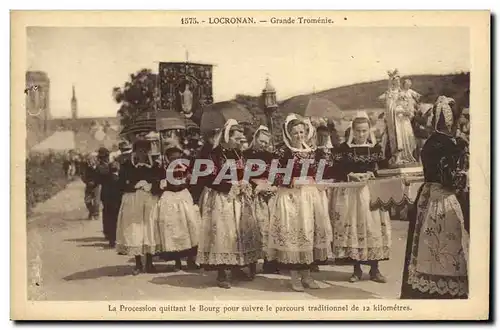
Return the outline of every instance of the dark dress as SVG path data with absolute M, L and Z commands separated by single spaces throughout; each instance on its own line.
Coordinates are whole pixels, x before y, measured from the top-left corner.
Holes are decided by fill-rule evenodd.
M 433 128 L 428 125 L 428 117 L 433 113 L 430 109 L 426 114 L 422 114 L 419 110 L 416 114 L 412 120 L 412 125 L 415 136 L 417 147 L 415 153 L 415 157 L 417 161 L 420 161 L 420 153 L 424 143 L 427 138 L 432 134 Z
M 276 261 L 281 269 L 306 270 L 315 262 L 327 260 L 331 241 L 331 227 L 327 209 L 322 195 L 316 185 L 294 185 L 292 180 L 301 177 L 304 161 L 308 161 L 310 165 L 306 172 L 312 183 L 316 176 L 316 168 L 315 164 L 316 154 L 315 150 L 294 151 L 285 146 L 275 152 L 274 158 L 278 160 L 280 169 L 284 170 L 290 161 L 293 163 L 290 182 L 284 174 L 277 174 L 273 183 L 278 189 L 272 208 L 267 244 L 268 257 L 270 261 Z
M 200 199 L 205 187 L 210 186 L 210 177 L 206 176 L 202 176 L 197 178 L 196 184 L 190 185 L 189 190 L 193 198 L 194 203 L 200 206 Z M 210 160 L 210 155 L 213 149 L 213 145 L 207 142 L 201 148 L 191 155 L 190 159 L 192 160 L 193 166 L 196 160 Z M 200 171 L 204 171 L 208 168 L 206 165 L 202 164 L 199 169 Z
M 437 132 L 432 134 L 423 147 L 421 152 L 425 181 L 418 193 L 414 206 L 409 214 L 409 228 L 401 292 L 401 299 L 466 299 L 468 295 L 468 247 L 469 237 L 466 229 L 464 213 L 465 205 L 460 205 L 458 196 L 466 196 L 467 182 L 465 171 L 468 166 L 468 147 L 466 142 Z M 462 197 L 462 203 L 468 205 L 468 197 Z M 418 244 L 424 240 L 426 244 Z
M 264 256 L 266 250 L 271 210 L 270 209 L 271 205 L 275 198 L 275 193 L 270 191 L 260 192 L 256 192 L 257 186 L 253 180 L 251 180 L 252 187 L 254 192 L 253 197 L 253 205 L 255 212 L 255 216 L 259 224 L 260 232 L 261 233 Z M 257 151 L 253 149 L 248 149 L 244 154 L 246 160 L 260 160 L 266 164 L 266 168 L 263 173 L 251 179 L 267 180 L 269 175 L 269 169 L 273 160 L 273 153 L 266 151 Z M 257 171 L 258 165 L 253 165 L 252 171 Z
M 153 195 L 152 192 L 142 188 L 135 188 L 136 184 L 143 180 L 149 185 L 154 186 L 157 176 L 158 168 L 155 163 L 145 164 L 133 164 L 131 158 L 121 165 L 119 175 L 119 183 L 122 194 L 122 201 L 118 217 L 116 247 L 118 252 L 131 255 L 153 254 L 158 251 L 158 235 L 157 228 L 151 216 L 151 212 L 157 203 L 158 197 Z
M 200 221 L 199 213 L 188 190 L 189 186 L 190 167 L 183 169 L 179 166 L 173 170 L 172 176 L 175 180 L 184 181 L 183 183 L 172 182 L 168 182 L 166 168 L 161 168 L 158 172 L 158 178 L 155 183 L 153 191 L 154 195 L 160 197 L 154 213 L 154 218 L 157 224 L 158 228 L 160 251 L 159 256 L 165 260 L 177 260 L 186 257 L 196 258 Z M 167 180 L 166 187 L 160 186 L 161 180 Z
M 206 188 L 200 201 L 200 211 L 202 219 L 197 258 L 197 263 L 206 269 L 222 269 L 230 267 L 239 267 L 256 263 L 262 256 L 262 245 L 259 227 L 252 208 L 251 187 L 234 183 L 229 179 L 225 178 L 219 183 L 214 181 L 221 172 L 226 174 L 231 173 L 226 165 L 230 159 L 236 162 L 236 174 L 238 181 L 243 179 L 245 160 L 240 151 L 223 148 L 219 146 L 210 152 L 210 158 L 214 164 L 214 168 L 212 174 L 206 177 Z
M 330 216 L 332 220 L 333 236 L 333 253 L 338 262 L 365 262 L 386 260 L 390 258 L 391 242 L 391 224 L 388 212 L 382 209 L 372 209 L 370 205 L 371 201 L 370 189 L 366 185 L 359 187 L 337 187 L 332 190 L 330 201 Z M 371 147 L 351 147 L 344 141 L 334 152 L 332 156 L 334 164 L 333 175 L 336 181 L 347 182 L 349 173 L 362 173 L 373 172 L 376 176 L 378 164 L 383 158 L 382 148 L 378 143 Z
M 383 154 L 380 144 L 376 144 L 372 147 L 349 147 L 345 141 L 339 147 L 334 149 L 332 155 L 333 163 L 332 176 L 338 181 L 348 181 L 348 173 L 361 173 L 372 172 L 377 175 L 378 163 L 383 160 Z
M 318 148 L 316 151 L 316 156 L 317 170 L 320 170 L 321 162 L 323 162 L 324 166 L 322 170 L 323 171 L 322 178 L 322 179 L 329 180 L 334 178 L 334 164 L 332 154 L 332 149 L 326 148 Z

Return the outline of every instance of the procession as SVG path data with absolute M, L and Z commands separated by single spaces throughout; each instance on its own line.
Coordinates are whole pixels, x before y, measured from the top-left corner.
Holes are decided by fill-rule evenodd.
M 228 290 L 237 282 L 254 280 L 259 273 L 288 276 L 288 286 L 292 291 L 322 290 L 314 278 L 323 265 L 349 265 L 353 272 L 343 280 L 352 283 L 371 281 L 383 287 L 388 281 L 379 266 L 392 257 L 391 233 L 394 205 L 404 205 L 406 219 L 409 223 L 400 299 L 466 299 L 468 295 L 469 199 L 468 181 L 469 147 L 468 111 L 448 95 L 439 95 L 429 104 L 422 104 L 419 93 L 412 89 L 412 81 L 395 70 L 388 71 L 387 91 L 378 97 L 384 110 L 376 121 L 361 109 L 352 115 L 345 131 L 339 134 L 334 122 L 327 117 L 291 111 L 277 121 L 278 104 L 275 90 L 268 79 L 260 97 L 265 116 L 259 123 L 249 123 L 239 106 L 230 102 L 214 103 L 212 93 L 212 65 L 184 62 L 159 62 L 157 87 L 159 95 L 152 103 L 152 108 L 139 111 L 128 118 L 121 132 L 117 151 L 101 147 L 87 155 L 71 156 L 63 169 L 70 175 L 78 173 L 85 185 L 85 202 L 89 220 L 102 220 L 102 234 L 111 247 L 120 255 L 134 258 L 134 265 L 130 267 L 130 276 L 159 273 L 157 264 L 175 262 L 174 271 L 207 271 L 216 274 L 214 285 Z M 376 126 L 383 122 L 382 132 Z

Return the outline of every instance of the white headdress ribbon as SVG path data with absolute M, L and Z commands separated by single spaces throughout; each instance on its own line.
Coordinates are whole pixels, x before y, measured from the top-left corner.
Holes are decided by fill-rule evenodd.
M 347 141 L 347 145 L 352 148 L 353 147 L 373 147 L 376 145 L 377 141 L 375 137 L 374 131 L 371 126 L 371 123 L 369 117 L 365 111 L 358 111 L 356 115 L 351 122 L 349 136 Z M 360 118 L 367 119 L 369 126 L 370 131 L 370 135 L 368 140 L 367 143 L 363 144 L 353 144 L 354 134 L 354 123 L 356 119 L 362 119 Z
M 223 128 L 216 136 L 214 140 L 214 144 L 213 147 L 214 149 L 219 146 L 221 142 L 228 143 L 229 139 L 230 131 L 233 126 L 239 125 L 238 122 L 234 119 L 228 119 L 225 124 Z M 223 141 L 220 140 L 224 139 L 223 140 Z
M 455 102 L 454 98 L 450 98 L 445 96 L 439 96 L 436 102 L 436 106 L 435 121 L 434 127 L 435 129 L 439 128 L 437 127 L 441 114 L 443 115 L 444 119 L 446 125 L 449 126 L 453 124 L 453 113 L 450 104 Z
M 253 136 L 252 140 L 249 146 L 249 148 L 253 148 L 255 144 L 256 139 L 258 136 L 260 131 L 265 131 L 269 132 L 269 128 L 267 126 L 261 125 L 260 125 L 254 133 Z
M 285 144 L 290 150 L 295 151 L 310 151 L 313 149 L 304 142 L 302 148 L 296 148 L 291 145 L 291 138 L 288 126 L 289 123 L 294 120 L 298 120 L 302 122 L 308 129 L 308 135 L 305 139 L 310 140 L 314 134 L 314 127 L 309 119 L 305 119 L 301 118 L 296 114 L 292 113 L 287 116 L 284 123 L 283 132 L 283 140 Z

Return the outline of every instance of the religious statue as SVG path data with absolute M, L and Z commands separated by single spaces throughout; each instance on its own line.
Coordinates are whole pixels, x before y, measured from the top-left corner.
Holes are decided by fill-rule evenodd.
M 403 83 L 402 93 L 405 104 L 405 105 L 413 115 L 417 109 L 417 106 L 420 100 L 421 96 L 420 94 L 412 89 L 411 90 L 412 82 L 410 79 L 405 79 Z
M 190 91 L 190 87 L 189 83 L 186 83 L 185 86 L 184 91 L 179 91 L 179 93 L 181 104 L 181 110 L 188 118 L 192 115 L 193 101 L 193 94 L 191 90 Z
M 401 79 L 398 70 L 388 71 L 389 77 L 389 89 L 382 95 L 379 98 L 385 101 L 385 113 L 386 129 L 385 136 L 383 140 L 386 147 L 388 143 L 391 159 L 390 157 L 389 163 L 394 166 L 399 166 L 417 162 L 414 155 L 416 148 L 416 141 L 412 125 L 412 118 L 415 116 L 416 106 L 420 97 L 418 93 L 411 89 L 411 80 L 405 80 L 403 88 L 401 88 Z

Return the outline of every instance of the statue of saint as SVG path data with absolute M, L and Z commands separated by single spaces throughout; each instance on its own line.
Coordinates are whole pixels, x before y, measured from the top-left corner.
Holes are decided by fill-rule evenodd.
M 193 94 L 191 90 L 190 91 L 190 87 L 189 83 L 186 83 L 185 86 L 184 91 L 179 91 L 182 112 L 188 117 L 192 116 L 193 98 Z
M 408 109 L 408 110 L 414 114 L 416 112 L 421 96 L 420 94 L 412 89 L 411 90 L 412 82 L 410 79 L 405 79 L 403 83 L 402 93 L 404 99 L 405 105 Z
M 416 106 L 420 94 L 410 89 L 411 85 L 411 80 L 406 80 L 402 89 L 399 73 L 396 69 L 395 71 L 389 73 L 389 87 L 387 91 L 378 98 L 385 101 L 386 136 L 384 142 L 389 144 L 391 156 L 390 164 L 396 166 L 417 162 L 414 156 L 416 148 L 416 142 L 411 121 L 415 114 Z

